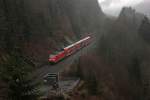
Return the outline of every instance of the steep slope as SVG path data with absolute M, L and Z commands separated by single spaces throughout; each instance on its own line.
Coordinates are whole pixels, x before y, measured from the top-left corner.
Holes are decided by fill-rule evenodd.
M 120 24 L 125 23 L 122 25 L 126 25 L 124 26 L 132 30 L 137 30 L 138 29 L 140 25 L 142 20 L 143 20 L 144 16 L 144 14 L 139 13 L 135 11 L 135 10 L 130 7 L 124 7 L 121 12 L 118 19 L 117 23 L 122 23 Z
M 19 58 L 24 60 L 25 62 L 30 62 L 36 64 L 40 63 L 47 62 L 49 54 L 50 54 L 60 49 L 66 45 L 70 44 L 73 41 L 75 41 L 80 38 L 83 34 L 92 32 L 99 32 L 101 27 L 101 20 L 104 16 L 96 0 L 41 0 L 0 0 L 0 36 L 0 71 L 4 68 L 3 66 L 3 62 L 7 62 L 8 58 L 9 58 L 9 54 L 12 56 L 16 55 L 18 56 L 19 54 Z M 6 99 L 7 97 L 7 87 L 6 86 L 6 90 L 0 90 L 1 96 L 5 96 L 6 94 Z M 0 87 L 5 88 L 5 85 L 4 87 L 1 81 L 0 83 Z M 79 5 L 80 3 L 79 8 L 78 7 L 78 3 Z M 20 62 L 20 64 L 25 65 Z M 9 64 L 8 62 L 8 66 L 10 66 Z M 13 55 L 10 54 L 12 53 Z M 26 60 L 27 57 L 27 61 Z
M 46 0 L 38 0 L 40 1 L 32 0 L 27 0 L 29 1 L 24 1 L 28 4 L 29 8 L 29 12 L 28 12 L 30 16 L 28 16 L 28 21 L 31 29 L 32 35 L 31 39 L 32 39 L 29 45 L 29 48 L 27 45 L 26 49 L 30 48 L 29 50 L 30 56 L 34 56 L 35 57 L 41 55 L 41 56 L 45 55 L 44 61 L 45 60 L 48 58 L 49 53 L 51 53 L 55 50 L 57 50 L 61 49 L 64 45 L 68 45 L 70 41 L 76 37 L 74 32 L 72 31 L 72 27 L 69 19 L 64 10 L 59 3 L 59 0 L 50 0 L 52 1 Z M 31 51 L 32 49 L 32 53 Z M 39 60 L 41 60 L 40 58 Z M 35 52 L 36 51 L 38 52 Z
M 102 36 L 99 42 L 97 50 L 94 51 L 87 55 L 82 56 L 79 62 L 78 66 L 81 67 L 82 73 L 83 74 L 85 79 L 89 76 L 90 72 L 97 76 L 96 77 L 99 83 L 99 91 L 101 91 L 99 95 L 100 96 L 102 100 L 142 100 L 148 97 L 144 94 L 145 90 L 143 89 L 149 87 L 145 87 L 145 84 L 149 84 L 148 81 L 149 74 L 148 73 L 150 70 L 145 66 L 150 66 L 149 59 L 149 54 L 150 56 L 149 48 L 141 38 L 138 34 L 138 29 L 144 16 L 138 13 L 136 13 L 136 11 L 131 8 L 123 8 L 118 19 L 113 22 L 111 26 L 107 25 L 111 28 L 107 31 L 107 33 Z M 148 90 L 147 88 L 146 92 L 147 93 Z
M 91 33 L 98 33 L 96 32 L 100 31 L 100 26 L 101 28 L 102 21 L 105 16 L 100 7 L 97 0 L 72 0 L 66 1 L 64 0 L 64 4 L 66 5 L 65 7 L 66 11 L 69 16 L 70 17 L 73 28 L 74 31 L 80 35 L 84 33 L 90 32 Z
M 70 1 L 62 0 L 10 0 L 4 0 L 0 2 L 2 6 L 1 6 L 0 12 L 1 16 L 0 19 L 1 25 L 1 33 L 0 42 L 2 47 L 0 48 L 5 48 L 5 50 L 9 52 L 14 51 L 16 51 L 16 49 L 20 49 L 20 50 L 25 56 L 29 57 L 34 61 L 47 61 L 48 55 L 53 52 L 58 50 L 76 40 L 78 35 L 78 39 L 86 33 L 94 32 L 98 32 L 100 25 L 101 18 L 105 16 L 104 15 L 101 10 L 98 4 L 97 0 L 78 0 L 80 1 L 74 0 L 68 0 Z
M 41 0 L 37 1 L 33 0 L 16 0 L 18 1 L 12 0 L 6 0 L 1 3 L 3 5 L 1 10 L 3 11 L 2 15 L 1 22 L 4 22 L 0 25 L 7 24 L 6 29 L 2 34 L 2 41 L 5 42 L 5 43 L 7 50 L 12 51 L 17 48 L 20 48 L 23 53 L 26 54 L 31 57 L 40 60 L 46 60 L 51 50 L 56 50 L 62 47 L 60 46 L 68 43 L 67 38 L 71 40 L 76 37 L 72 30 L 72 27 L 70 23 L 69 19 L 63 10 L 57 2 L 56 0 L 48 1 L 50 0 L 44 0 L 46 1 Z M 0 27 L 4 30 L 6 28 Z

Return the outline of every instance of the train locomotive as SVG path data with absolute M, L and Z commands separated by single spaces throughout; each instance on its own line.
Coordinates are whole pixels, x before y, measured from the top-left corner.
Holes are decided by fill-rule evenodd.
M 55 54 L 50 54 L 49 58 L 49 62 L 54 64 L 55 63 L 59 62 L 60 61 L 64 58 L 69 56 L 75 53 L 82 48 L 88 45 L 89 45 L 90 41 L 91 43 L 91 38 L 92 37 L 88 36 L 84 38 L 79 41 L 76 42 L 62 49 L 63 50 Z

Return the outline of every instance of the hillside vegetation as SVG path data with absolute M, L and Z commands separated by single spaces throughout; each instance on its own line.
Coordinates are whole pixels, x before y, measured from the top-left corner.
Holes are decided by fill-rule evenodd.
M 89 33 L 93 32 L 97 32 L 100 26 L 100 21 L 103 17 L 104 15 L 99 6 L 96 0 L 90 1 L 92 0 L 84 0 L 80 1 L 70 0 L 69 1 L 63 0 L 29 0 L 1 0 L 0 16 L 0 28 L 1 34 L 0 39 L 1 49 L 5 49 L 3 51 L 11 52 L 12 51 L 17 48 L 18 49 L 26 56 L 28 57 L 35 62 L 42 62 L 47 61 L 49 54 L 54 52 L 55 51 L 60 49 L 65 46 L 70 44 L 75 41 L 79 40 L 82 37 L 86 35 L 83 35 Z M 81 2 L 80 4 L 79 6 L 79 2 Z
M 102 12 L 97 0 L 0 0 L 0 89 L 0 100 L 21 100 L 25 99 L 31 100 L 36 99 L 40 94 L 38 90 L 39 83 L 36 83 L 28 74 L 35 70 L 39 65 L 47 62 L 49 54 L 60 50 L 64 47 L 84 37 L 90 33 L 93 39 L 94 46 L 90 53 L 81 56 L 79 60 L 75 61 L 71 69 L 72 73 L 70 74 L 74 74 L 74 69 L 76 69 L 77 76 L 81 78 L 85 83 L 84 89 L 87 90 L 84 96 L 73 96 L 73 100 L 94 100 L 150 100 L 150 47 L 149 43 L 150 37 L 150 21 L 145 15 L 138 13 L 130 7 L 124 7 L 120 13 L 118 18 L 107 16 Z
M 149 95 L 150 91 L 149 88 L 150 72 L 149 68 L 150 64 L 150 60 L 149 35 L 149 31 L 150 33 L 149 26 L 149 20 L 141 14 L 136 12 L 136 11 L 129 7 L 129 8 L 126 7 L 122 9 L 122 10 L 119 17 L 111 23 L 106 23 L 107 29 L 106 33 L 102 35 L 100 40 L 98 46 L 91 54 L 85 55 L 81 57 L 77 66 L 81 69 L 83 80 L 87 81 L 86 80 L 89 76 L 89 74 L 93 73 L 93 74 L 96 78 L 98 83 L 99 83 L 98 87 L 98 91 L 101 91 L 99 95 L 95 100 L 147 100 L 149 99 Z

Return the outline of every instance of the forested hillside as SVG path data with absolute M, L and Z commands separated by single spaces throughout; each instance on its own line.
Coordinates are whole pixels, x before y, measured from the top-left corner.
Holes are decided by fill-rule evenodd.
M 149 33 L 150 23 L 149 19 L 143 14 L 139 13 L 130 7 L 125 7 L 122 9 L 118 18 L 107 16 L 102 12 L 97 0 L 0 0 L 0 89 L 0 100 L 36 100 L 40 94 L 37 86 L 42 85 L 34 80 L 31 74 L 38 70 L 41 78 L 44 71 L 51 67 L 54 70 L 58 70 L 57 68 L 59 64 L 47 66 L 40 66 L 43 64 L 47 64 L 49 55 L 57 51 L 59 51 L 64 47 L 84 37 L 89 33 L 92 39 L 89 52 L 84 55 L 83 51 L 79 51 L 81 55 L 78 56 L 79 59 L 75 61 L 69 60 L 63 60 L 66 61 L 70 61 L 72 65 L 71 66 L 66 63 L 61 62 L 60 64 L 71 68 L 71 74 L 74 74 L 74 68 L 75 72 L 79 78 L 84 83 L 79 92 L 72 94 L 71 100 L 76 100 L 79 96 L 78 100 L 150 100 L 150 43 L 150 37 Z M 75 60 L 73 56 L 68 56 L 71 58 Z M 40 68 L 44 67 L 41 71 Z
M 88 34 L 93 34 L 98 35 L 101 27 L 101 20 L 105 17 L 99 6 L 97 0 L 67 0 L 69 1 L 63 0 L 0 0 L 0 77 L 0 100 L 35 100 L 39 97 L 38 87 L 40 83 L 36 83 L 32 77 L 28 76 L 37 69 L 38 69 L 39 65 L 43 64 L 48 63 L 49 54 L 51 54 L 62 49 L 64 47 L 84 37 Z
M 120 13 L 119 17 L 111 23 L 109 23 L 105 26 L 108 26 L 107 29 L 106 33 L 101 37 L 98 48 L 93 52 L 90 54 L 82 56 L 80 60 L 79 59 L 78 67 L 83 71 L 80 71 L 80 75 L 82 75 L 87 82 L 88 77 L 92 76 L 91 75 L 96 77 L 97 83 L 99 84 L 98 86 L 94 83 L 97 88 L 97 94 L 101 95 L 96 100 L 130 100 L 148 100 L 149 98 L 149 92 L 150 94 L 149 86 L 150 74 L 148 74 L 150 71 L 148 66 L 150 65 L 149 61 L 150 61 L 149 55 L 150 53 L 149 44 L 147 44 L 149 36 L 148 32 L 149 22 L 147 18 L 144 19 L 144 15 L 136 12 L 135 10 L 130 7 L 124 7 Z M 92 80 L 94 81 L 94 77 Z
M 48 58 L 49 54 L 56 50 L 58 50 L 67 45 L 77 40 L 83 35 L 87 33 L 94 32 L 100 27 L 100 21 L 101 19 L 104 15 L 101 10 L 96 0 L 93 1 L 89 0 L 76 1 L 74 0 L 67 1 L 63 0 L 62 1 L 58 0 L 37 0 L 39 1 L 33 0 L 1 0 L 1 10 L 0 14 L 1 16 L 0 20 L 1 24 L 0 23 L 1 29 L 1 48 L 5 49 L 9 52 L 13 51 L 14 49 L 19 48 L 21 52 L 36 62 L 42 61 L 46 61 Z

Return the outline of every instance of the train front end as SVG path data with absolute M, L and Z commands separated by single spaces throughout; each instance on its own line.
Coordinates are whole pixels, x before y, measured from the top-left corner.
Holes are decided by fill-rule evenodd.
M 49 60 L 50 63 L 54 64 L 60 61 L 64 58 L 65 58 L 65 52 L 63 51 L 59 52 L 58 52 L 54 55 L 50 55 Z
M 54 55 L 50 55 L 49 57 L 49 61 L 52 65 L 53 64 L 57 62 L 56 60 L 56 56 Z

